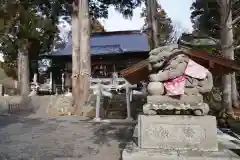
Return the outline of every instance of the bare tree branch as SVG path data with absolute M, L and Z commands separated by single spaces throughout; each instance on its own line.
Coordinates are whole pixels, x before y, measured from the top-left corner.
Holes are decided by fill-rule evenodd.
M 240 16 L 236 17 L 232 22 L 232 25 L 235 25 L 239 20 L 240 22 Z
M 235 47 L 234 50 L 236 50 L 240 49 L 240 45 L 239 45 Z
M 216 0 L 217 4 L 218 2 L 219 7 L 223 7 L 221 0 Z
M 233 14 L 238 14 L 239 11 L 240 13 L 240 8 L 238 9 L 233 11 Z
M 226 9 L 227 14 L 225 19 L 225 23 L 227 23 L 228 20 L 231 12 L 232 10 L 232 0 L 229 0 L 228 4 L 226 1 L 227 8 Z
M 222 13 L 224 16 L 224 20 L 221 25 L 222 27 L 227 22 L 229 17 L 232 10 L 232 0 L 227 0 L 229 1 L 225 0 L 216 0 L 216 1 L 220 8 L 224 8 L 219 12 L 224 12 Z

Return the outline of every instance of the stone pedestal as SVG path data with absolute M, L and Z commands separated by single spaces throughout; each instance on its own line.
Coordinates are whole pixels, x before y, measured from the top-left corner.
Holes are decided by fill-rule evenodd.
M 129 142 L 123 152 L 122 156 L 123 160 L 188 160 L 192 159 L 197 160 L 215 160 L 240 159 L 237 155 L 230 151 L 224 150 L 219 151 L 217 137 L 216 118 L 212 116 L 192 116 L 170 115 L 153 115 L 155 116 L 147 115 L 140 115 L 138 119 L 138 126 L 137 133 L 138 134 L 134 133 L 135 137 L 137 134 L 137 141 Z
M 209 111 L 209 107 L 208 104 L 204 103 L 203 100 L 203 96 L 201 95 L 195 95 L 189 96 L 183 95 L 179 97 L 159 96 L 147 96 L 147 103 L 143 106 L 143 110 L 144 114 L 149 115 L 160 115 L 158 114 L 164 115 L 168 114 L 169 116 L 169 113 L 173 115 L 183 115 L 181 114 L 188 115 L 196 115 L 198 116 L 203 115 L 207 115 Z
M 151 149 L 165 149 L 188 150 L 213 151 L 218 151 L 217 140 L 217 134 L 216 121 L 215 117 L 211 116 L 182 116 L 178 115 L 174 116 L 166 116 L 156 115 L 154 116 L 140 115 L 138 121 L 138 145 L 140 148 Z

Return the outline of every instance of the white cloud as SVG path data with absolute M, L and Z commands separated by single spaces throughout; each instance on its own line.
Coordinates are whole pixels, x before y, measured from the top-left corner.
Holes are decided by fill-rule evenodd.
M 110 7 L 108 11 L 109 11 L 109 15 L 108 19 L 101 19 L 99 20 L 104 26 L 107 31 L 112 31 L 129 30 L 138 30 L 142 27 L 144 23 L 144 19 L 140 17 L 140 14 L 142 10 L 142 7 L 140 7 L 134 10 L 133 16 L 132 19 L 126 19 L 112 7 Z

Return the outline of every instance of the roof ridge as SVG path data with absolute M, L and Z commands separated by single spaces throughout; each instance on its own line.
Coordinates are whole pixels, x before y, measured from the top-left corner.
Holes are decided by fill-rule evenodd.
M 116 31 L 104 32 L 100 32 L 94 33 L 90 36 L 92 37 L 99 36 L 104 36 L 115 35 L 119 35 L 134 34 L 141 34 L 141 35 L 146 33 L 142 33 L 141 30 L 126 30 L 124 31 Z

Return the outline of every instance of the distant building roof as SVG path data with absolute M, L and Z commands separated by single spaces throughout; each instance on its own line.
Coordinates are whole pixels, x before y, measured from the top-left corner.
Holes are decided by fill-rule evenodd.
M 114 32 L 110 32 L 96 33 L 91 36 L 90 42 L 92 55 L 116 54 L 126 53 L 135 52 L 149 52 L 150 49 L 148 41 L 148 36 L 144 33 L 139 32 L 141 31 L 118 31 Z M 53 55 L 50 56 L 59 56 L 72 55 L 72 43 L 71 38 L 65 48 L 57 52 L 51 54 Z

